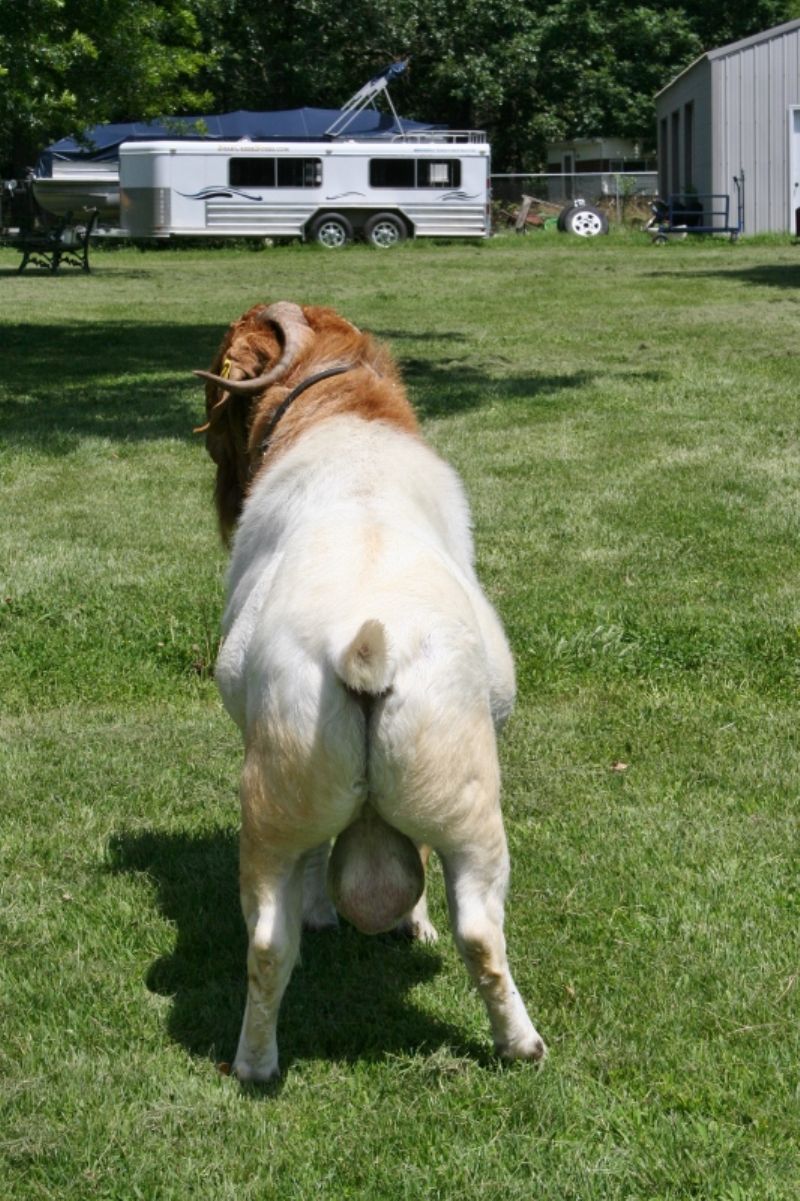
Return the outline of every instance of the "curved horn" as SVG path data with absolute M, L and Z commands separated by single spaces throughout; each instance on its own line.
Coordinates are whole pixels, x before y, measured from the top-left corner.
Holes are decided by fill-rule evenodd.
M 239 380 L 228 379 L 204 370 L 194 370 L 194 375 L 214 382 L 229 392 L 241 395 L 250 395 L 261 391 L 287 374 L 303 350 L 313 333 L 299 305 L 289 302 L 275 302 L 258 313 L 259 320 L 277 327 L 283 338 L 283 350 L 278 360 L 266 373 L 254 378 Z

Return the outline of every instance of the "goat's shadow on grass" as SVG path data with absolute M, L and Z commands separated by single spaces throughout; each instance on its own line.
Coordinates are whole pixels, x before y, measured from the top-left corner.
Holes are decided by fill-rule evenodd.
M 110 847 L 112 871 L 145 876 L 156 889 L 158 907 L 177 932 L 171 955 L 157 959 L 147 972 L 146 985 L 153 992 L 173 999 L 168 1025 L 170 1036 L 193 1055 L 220 1061 L 232 1060 L 244 1008 L 246 984 L 246 937 L 238 899 L 238 840 L 233 831 L 221 830 L 200 837 L 151 831 L 117 834 Z M 446 1046 L 454 1053 L 487 1065 L 494 1063 L 486 1049 L 464 1038 L 462 1031 L 419 1010 L 409 994 L 419 985 L 433 980 L 442 963 L 437 949 L 388 935 L 368 938 L 342 923 L 338 931 L 304 933 L 301 953 L 281 1009 L 278 1032 L 282 1070 L 298 1060 L 379 1061 L 388 1054 L 429 1053 Z

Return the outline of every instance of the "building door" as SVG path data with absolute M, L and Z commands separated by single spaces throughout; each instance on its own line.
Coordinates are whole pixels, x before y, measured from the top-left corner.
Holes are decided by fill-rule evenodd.
M 574 154 L 570 152 L 565 152 L 562 157 L 562 170 L 565 177 L 564 184 L 564 199 L 573 199 L 575 192 L 574 181 L 575 161 Z
M 800 237 L 800 107 L 794 107 L 789 109 L 789 166 L 790 172 L 789 185 L 790 189 L 789 204 L 789 232 Z

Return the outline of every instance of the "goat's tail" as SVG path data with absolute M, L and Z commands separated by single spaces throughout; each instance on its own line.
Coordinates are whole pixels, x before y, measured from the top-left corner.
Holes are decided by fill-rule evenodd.
M 367 800 L 356 820 L 336 838 L 328 864 L 328 891 L 339 913 L 364 933 L 372 934 L 390 930 L 415 906 L 424 888 L 424 870 L 417 847 L 408 837 L 389 825 Z M 338 674 L 348 688 L 366 697 L 377 698 L 390 688 L 397 668 L 385 626 L 378 619 L 364 621 L 338 660 Z
M 386 691 L 392 683 L 396 665 L 390 651 L 386 629 L 379 620 L 369 619 L 363 622 L 357 633 L 345 650 L 339 664 L 338 673 L 345 684 L 355 692 L 376 696 Z

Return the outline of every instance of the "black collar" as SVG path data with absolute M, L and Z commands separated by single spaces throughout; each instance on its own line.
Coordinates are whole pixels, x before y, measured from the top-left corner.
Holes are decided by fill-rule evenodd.
M 334 366 L 306 378 L 293 388 L 274 411 L 270 419 L 265 432 L 256 449 L 258 454 L 262 458 L 266 453 L 278 423 L 296 398 L 313 385 L 327 378 L 350 371 L 356 364 L 350 364 Z

